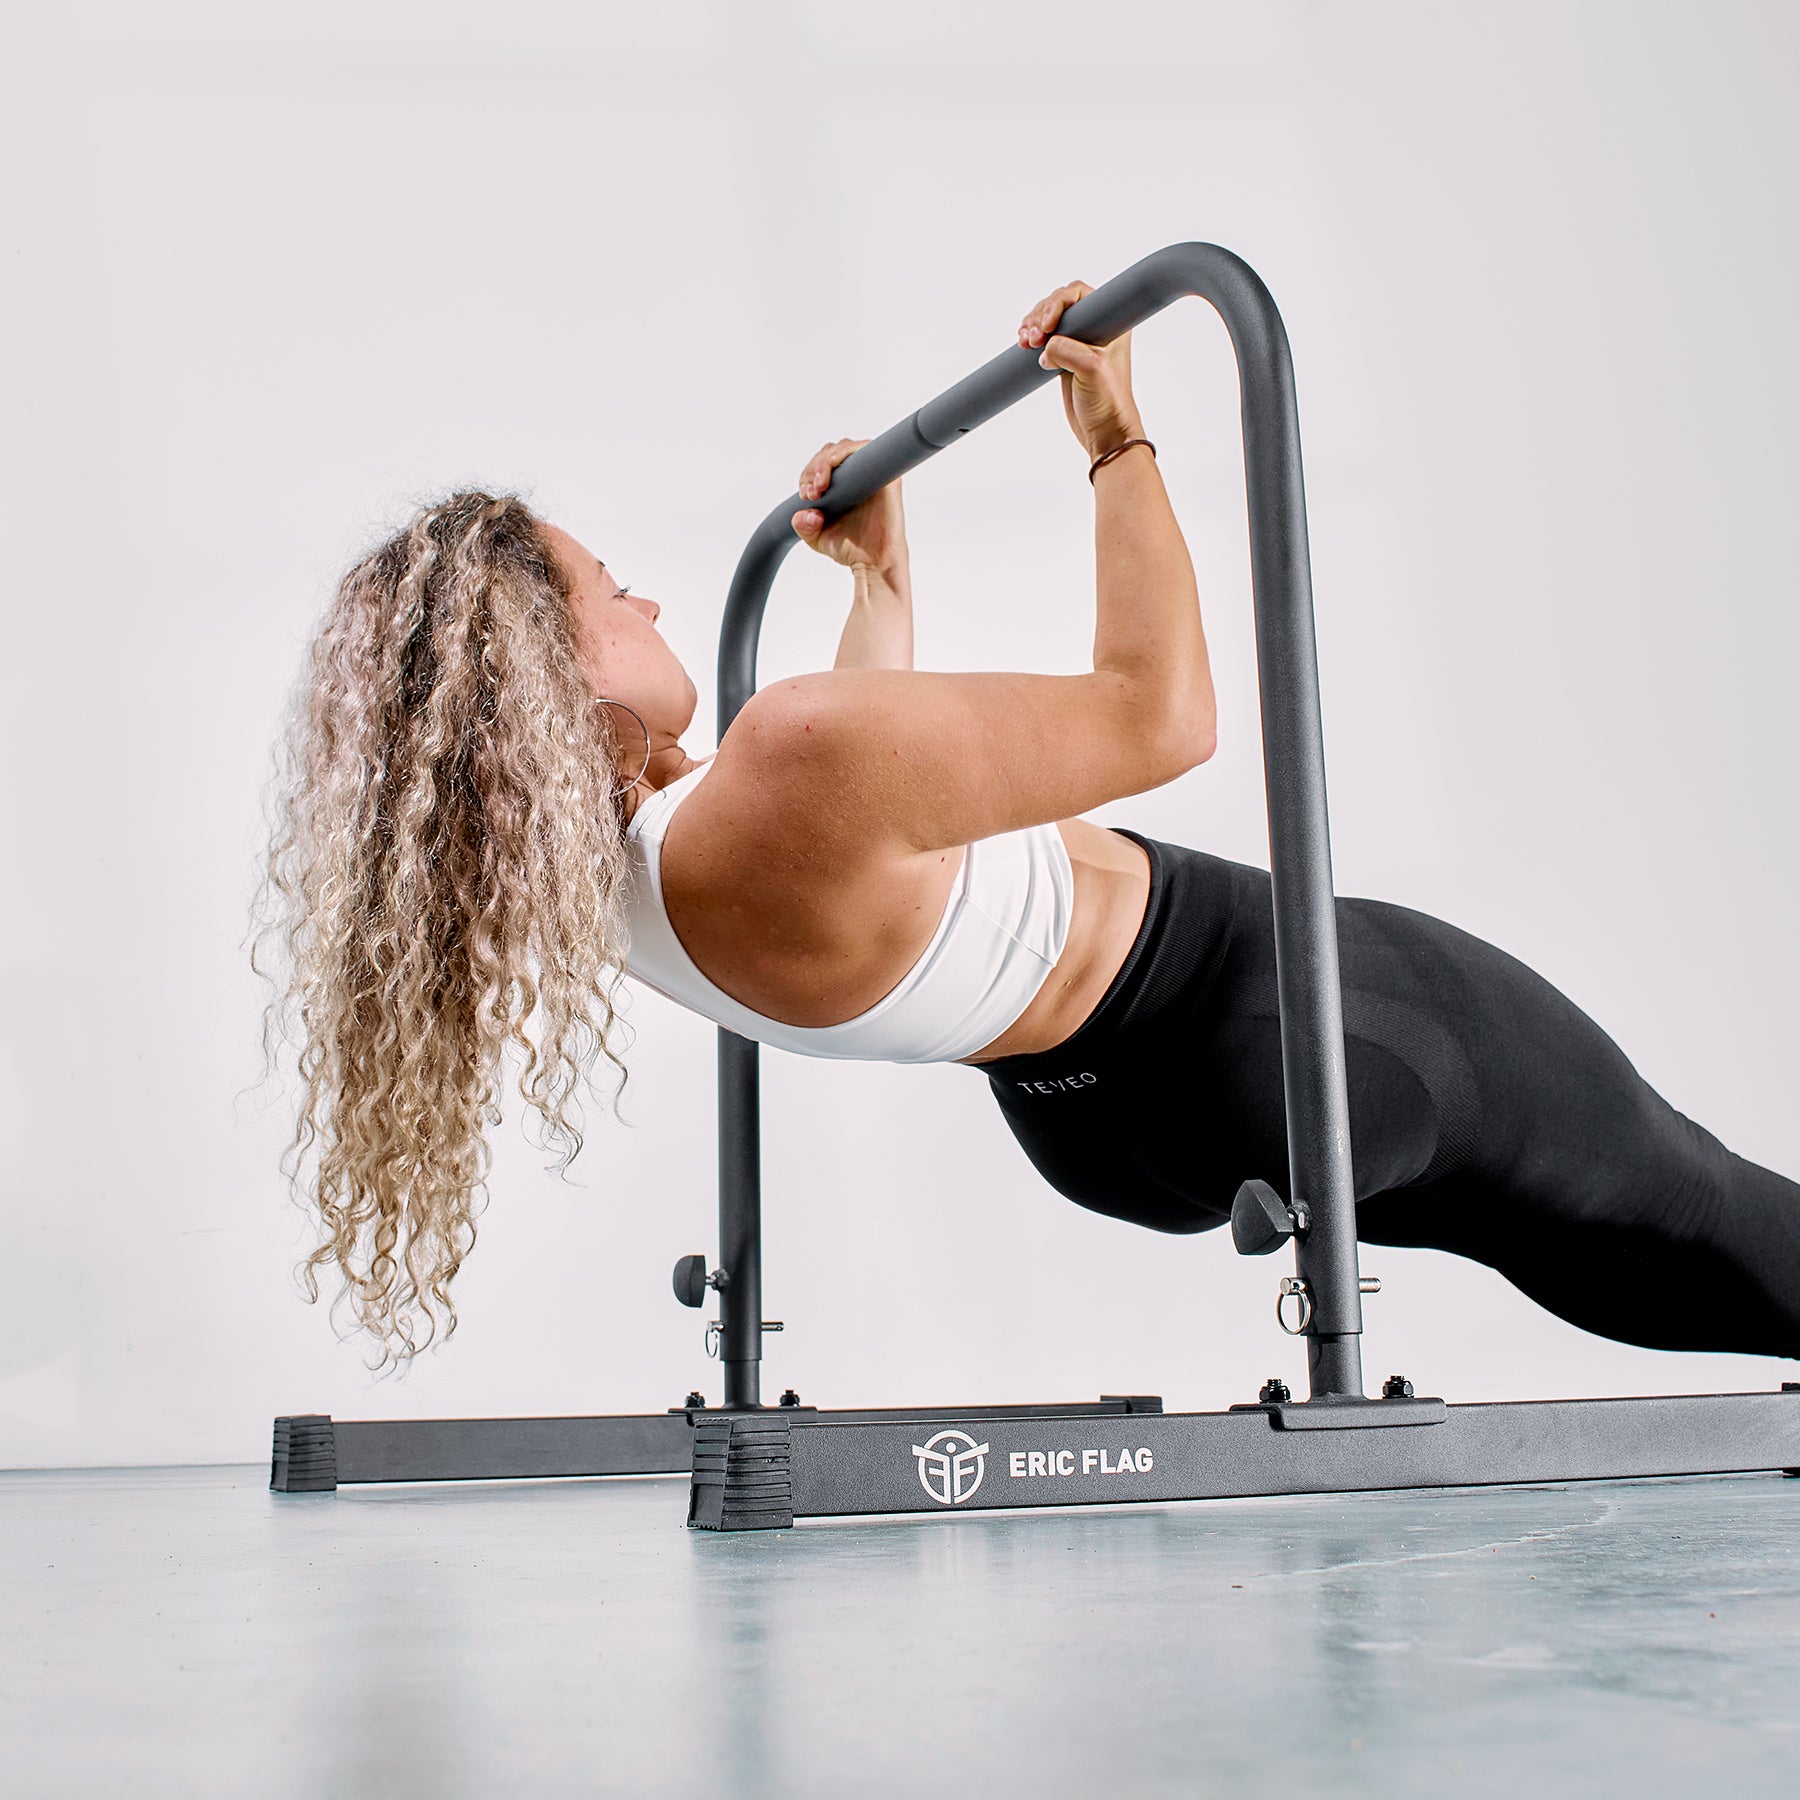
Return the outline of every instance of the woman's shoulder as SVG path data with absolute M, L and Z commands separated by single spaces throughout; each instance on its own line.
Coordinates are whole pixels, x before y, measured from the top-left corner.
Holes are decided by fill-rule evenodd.
M 706 765 L 707 773 L 687 797 L 681 810 L 707 822 L 709 841 L 764 857 L 775 851 L 788 860 L 825 852 L 856 860 L 860 847 L 841 782 L 841 759 L 835 755 L 837 734 L 827 728 L 818 696 L 818 676 L 761 689 L 741 708 Z
M 666 827 L 661 854 L 664 902 L 681 935 L 709 938 L 716 948 L 762 946 L 777 963 L 788 956 L 804 959 L 867 940 L 872 919 L 939 882 L 942 857 L 909 850 L 875 829 L 857 830 L 858 805 L 835 758 L 816 750 L 805 709 L 783 694 L 762 706 L 760 693 L 741 711 Z
M 779 903 L 808 898 L 818 891 L 827 869 L 841 886 L 894 857 L 873 833 L 855 830 L 855 812 L 830 755 L 821 754 L 804 712 L 787 695 L 759 693 L 742 709 L 669 821 L 663 854 L 675 853 L 684 885 L 693 893 L 728 892 L 742 905 L 753 895 L 766 894 Z

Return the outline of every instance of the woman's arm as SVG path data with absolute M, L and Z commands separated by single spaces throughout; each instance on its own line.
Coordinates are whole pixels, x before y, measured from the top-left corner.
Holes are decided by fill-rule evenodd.
M 913 634 L 910 572 L 903 558 L 899 566 L 886 572 L 859 566 L 854 571 L 856 593 L 841 637 L 834 669 L 878 669 L 909 670 L 913 669 Z
M 1020 344 L 1040 350 L 1040 363 L 1061 372 L 1064 404 L 1069 425 L 1091 461 L 1128 443 L 1135 444 L 1089 474 L 1094 489 L 1097 592 L 1094 669 L 1127 679 L 1156 712 L 1190 722 L 1210 747 L 1214 716 L 1214 692 L 1193 567 L 1152 451 L 1143 445 L 1144 427 L 1131 385 L 1129 332 L 1103 348 L 1055 334 L 1063 311 L 1093 290 L 1077 281 L 1057 290 L 1027 314 L 1019 329 Z
M 792 522 L 798 535 L 810 546 L 852 570 L 855 584 L 852 608 L 843 630 L 834 669 L 913 669 L 913 636 L 910 573 L 900 482 L 893 482 L 829 528 L 823 526 L 823 514 L 809 507 L 794 514 Z M 822 447 L 802 472 L 797 491 L 803 499 L 817 499 L 828 487 L 832 470 L 869 440 L 842 439 Z
M 824 858 L 844 867 L 856 856 L 940 850 L 1021 827 L 1059 820 L 1172 780 L 1212 755 L 1215 703 L 1191 562 L 1150 451 L 1133 447 L 1094 473 L 1097 610 L 1093 672 L 1071 676 L 1001 673 L 939 674 L 864 665 L 780 681 L 754 695 L 722 745 L 714 785 L 738 782 L 734 803 L 769 843 L 802 860 Z M 1128 338 L 1099 350 L 1054 333 L 1061 314 L 1086 288 L 1073 283 L 1034 308 L 1020 327 L 1020 340 L 1061 371 L 1069 422 L 1090 460 L 1143 433 L 1131 388 Z M 867 520 L 897 525 L 898 497 L 882 511 L 884 488 L 824 534 L 817 510 L 795 514 L 796 532 L 847 562 Z M 855 445 L 823 450 L 803 476 L 801 499 L 814 501 L 828 489 L 831 470 Z

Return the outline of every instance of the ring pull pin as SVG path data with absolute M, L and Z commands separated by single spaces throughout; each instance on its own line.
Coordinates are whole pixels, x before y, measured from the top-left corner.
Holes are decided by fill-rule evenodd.
M 705 1350 L 708 1357 L 715 1358 L 719 1356 L 722 1337 L 722 1323 L 718 1320 L 708 1321 L 705 1333 Z M 784 1322 L 779 1320 L 762 1320 L 760 1329 L 765 1333 L 778 1333 L 785 1330 Z
M 1280 1279 L 1276 1309 L 1277 1323 L 1287 1335 L 1305 1335 L 1313 1316 L 1313 1305 L 1309 1285 L 1302 1276 L 1285 1276 Z M 1292 1326 L 1287 1322 L 1286 1303 L 1290 1297 L 1297 1300 L 1296 1321 Z

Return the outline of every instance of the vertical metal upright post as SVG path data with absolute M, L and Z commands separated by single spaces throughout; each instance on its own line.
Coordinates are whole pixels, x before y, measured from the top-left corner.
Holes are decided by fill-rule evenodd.
M 724 1405 L 736 1411 L 760 1406 L 760 1363 L 762 1351 L 760 1124 L 759 1045 L 722 1028 L 718 1032 L 719 1267 L 727 1273 L 727 1283 L 720 1291 L 720 1353 L 723 1365 Z
M 719 1268 L 727 1278 L 718 1293 L 725 1407 L 750 1411 L 761 1406 L 762 1306 L 760 1110 L 760 1046 L 722 1027 L 717 1032 L 719 1213 Z M 719 742 L 756 688 L 756 652 L 768 593 L 785 556 L 796 541 L 787 522 L 792 507 L 776 533 L 767 521 L 743 554 L 727 597 L 718 653 L 716 719 Z
M 1156 252 L 1097 289 L 1065 314 L 1060 330 L 1088 342 L 1108 342 L 1187 294 L 1204 298 L 1221 314 L 1230 334 L 1239 367 L 1274 905 L 1291 1199 L 1306 1202 L 1312 1223 L 1295 1248 L 1313 1306 L 1307 1334 L 1313 1400 L 1361 1398 L 1361 1311 L 1340 986 L 1308 544 L 1294 380 L 1285 328 L 1267 288 L 1243 260 L 1216 245 L 1186 242 Z M 760 1353 L 760 1177 L 757 1126 L 757 1046 L 720 1031 L 721 1266 L 731 1279 L 720 1295 L 728 1404 L 756 1406 Z M 1015 345 L 859 450 L 837 470 L 822 510 L 833 519 L 1057 376 L 1038 365 L 1036 353 Z M 755 688 L 756 649 L 768 592 L 795 539 L 788 520 L 803 503 L 793 494 L 765 517 L 741 556 L 726 603 L 719 648 L 718 730 L 721 739 Z
M 1338 952 L 1309 550 L 1294 382 L 1286 334 L 1271 301 L 1243 323 L 1225 311 L 1240 361 L 1247 489 L 1287 1131 L 1290 1199 L 1305 1203 L 1312 1224 L 1295 1242 L 1297 1268 L 1313 1306 L 1306 1338 L 1311 1399 L 1362 1399 L 1360 1287 Z

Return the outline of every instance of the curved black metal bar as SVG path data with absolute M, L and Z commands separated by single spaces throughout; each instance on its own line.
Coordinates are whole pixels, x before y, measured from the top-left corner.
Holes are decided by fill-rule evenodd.
M 1185 296 L 1204 298 L 1225 320 L 1239 367 L 1270 843 L 1289 1153 L 1289 1197 L 1310 1207 L 1311 1227 L 1297 1243 L 1297 1264 L 1314 1300 L 1307 1342 L 1313 1399 L 1362 1398 L 1359 1340 L 1361 1315 L 1338 959 L 1309 557 L 1294 379 L 1285 328 L 1267 287 L 1242 259 L 1215 244 L 1183 243 L 1155 252 L 1097 289 L 1064 314 L 1059 330 L 1088 342 L 1105 343 Z M 727 1406 L 758 1405 L 761 1328 L 757 1045 L 720 1030 L 720 1259 L 731 1280 L 720 1296 Z M 1014 345 L 868 444 L 837 468 L 822 510 L 830 521 L 1054 378 L 1032 350 Z M 718 728 L 721 739 L 753 692 L 760 624 L 775 575 L 797 540 L 788 521 L 804 503 L 796 493 L 768 513 L 742 554 L 727 597 L 718 658 Z

